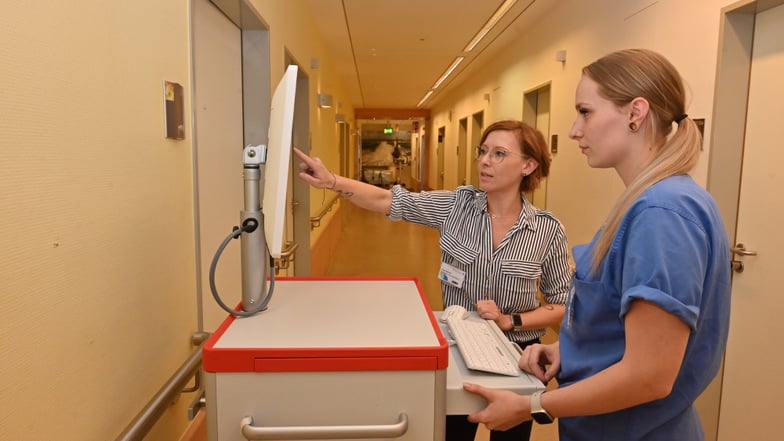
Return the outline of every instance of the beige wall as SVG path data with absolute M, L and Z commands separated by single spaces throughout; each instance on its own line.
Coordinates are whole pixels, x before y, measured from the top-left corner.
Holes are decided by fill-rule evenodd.
M 453 92 L 437 97 L 433 104 L 433 127 L 447 126 L 447 146 L 456 145 L 457 120 L 480 110 L 485 109 L 485 125 L 502 118 L 522 118 L 522 93 L 548 83 L 552 84 L 550 132 L 559 136 L 559 149 L 554 158 L 547 190 L 547 209 L 552 210 L 565 224 L 571 244 L 577 244 L 589 241 L 623 187 L 614 171 L 590 169 L 568 134 L 574 118 L 574 92 L 582 67 L 607 52 L 628 47 L 647 47 L 661 52 L 677 66 L 686 80 L 689 96 L 688 113 L 695 118 L 706 118 L 706 134 L 710 131 L 712 102 L 717 50 L 719 10 L 733 0 L 704 0 L 685 2 L 677 0 L 600 0 L 588 2 L 577 0 L 537 1 L 530 12 L 540 16 L 525 27 L 524 33 L 491 59 L 470 65 L 471 73 Z M 447 188 L 456 184 L 454 157 L 446 155 L 445 179 Z M 709 146 L 706 139 L 705 152 L 694 175 L 698 182 L 705 184 Z M 567 61 L 562 63 L 555 60 L 555 52 L 566 49 Z M 435 134 L 431 132 L 429 139 L 430 145 L 435 145 Z M 435 177 L 436 170 L 430 168 L 431 179 Z M 490 101 L 484 99 L 485 93 L 490 95 Z M 448 120 L 450 110 L 453 116 Z
M 197 329 L 193 191 L 193 129 L 186 114 L 185 140 L 168 140 L 163 137 L 163 80 L 174 81 L 184 86 L 186 113 L 190 113 L 191 80 L 189 18 L 189 0 L 137 0 L 126 2 L 83 0 L 79 2 L 6 0 L 0 19 L 0 280 L 0 440 L 106 440 L 115 438 L 191 353 L 190 337 Z M 271 0 L 255 2 L 271 29 L 272 79 L 281 78 L 284 46 L 300 64 L 309 69 L 311 57 L 321 59 L 320 69 L 310 70 L 312 103 L 319 87 L 346 103 L 319 40 L 304 0 L 281 2 Z M 337 143 L 337 127 L 332 116 L 320 115 L 314 105 L 311 115 L 313 146 L 330 166 L 337 166 L 337 153 L 328 148 Z M 172 406 L 146 439 L 177 440 L 187 424 L 185 409 L 195 395 L 187 393 Z M 322 199 L 313 197 L 313 212 L 317 212 Z
M 2 331 L 0 375 L 3 409 L 0 413 L 0 439 L 27 440 L 52 438 L 91 440 L 113 439 L 190 354 L 190 336 L 196 329 L 190 125 L 186 123 L 187 138 L 180 142 L 163 138 L 163 80 L 181 83 L 189 96 L 188 3 L 180 1 L 137 0 L 130 4 L 95 0 L 78 2 L 5 2 L 0 20 L 0 91 L 0 146 L 0 245 L 0 324 Z

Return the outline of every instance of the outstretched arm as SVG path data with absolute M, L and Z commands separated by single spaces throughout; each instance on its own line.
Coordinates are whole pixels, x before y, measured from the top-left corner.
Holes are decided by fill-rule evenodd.
M 319 158 L 313 158 L 294 147 L 293 152 L 301 159 L 299 178 L 316 188 L 329 189 L 336 192 L 356 205 L 368 210 L 385 214 L 390 212 L 392 197 L 391 191 L 338 175 L 332 172 L 323 164 Z

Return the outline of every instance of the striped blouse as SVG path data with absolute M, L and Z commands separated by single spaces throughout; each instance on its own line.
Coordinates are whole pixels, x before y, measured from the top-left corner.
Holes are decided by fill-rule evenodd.
M 565 232 L 560 222 L 549 212 L 537 209 L 524 199 L 523 208 L 516 224 L 511 227 L 497 249 L 493 250 L 491 219 L 487 209 L 487 193 L 470 186 L 462 186 L 453 191 L 437 191 L 411 192 L 400 186 L 394 186 L 391 209 L 388 218 L 392 220 L 402 220 L 439 229 L 442 261 L 464 272 L 465 277 L 461 288 L 442 282 L 443 307 L 458 304 L 472 311 L 477 300 L 488 299 L 494 300 L 503 314 L 530 311 L 540 306 L 539 289 L 547 303 L 565 304 L 572 275 Z M 541 337 L 546 330 L 504 331 L 512 341 L 525 342 Z

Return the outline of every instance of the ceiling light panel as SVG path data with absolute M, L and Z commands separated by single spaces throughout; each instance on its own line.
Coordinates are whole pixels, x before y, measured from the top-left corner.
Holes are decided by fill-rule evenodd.
M 496 11 L 464 49 L 464 52 L 471 52 L 487 34 L 516 2 L 518 0 L 506 0 Z

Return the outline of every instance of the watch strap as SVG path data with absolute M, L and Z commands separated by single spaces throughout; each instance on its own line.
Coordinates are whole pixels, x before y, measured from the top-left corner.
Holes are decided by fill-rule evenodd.
M 540 424 L 549 424 L 553 422 L 554 418 L 542 407 L 541 402 L 541 397 L 545 391 L 539 390 L 530 395 L 530 409 L 531 415 L 533 420 Z

